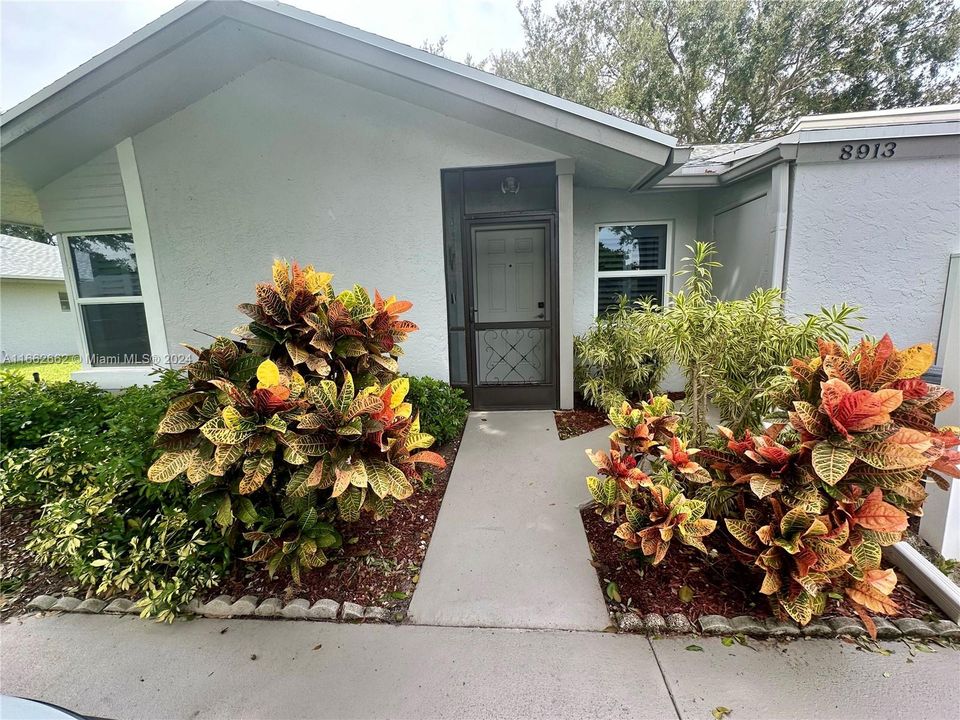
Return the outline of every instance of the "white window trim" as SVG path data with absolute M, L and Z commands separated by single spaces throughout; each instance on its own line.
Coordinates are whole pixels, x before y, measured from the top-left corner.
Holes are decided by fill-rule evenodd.
M 609 278 L 632 277 L 663 277 L 663 305 L 667 304 L 668 293 L 672 290 L 670 280 L 672 278 L 674 219 L 663 219 L 659 220 L 629 221 L 611 221 L 594 224 L 594 280 L 593 284 L 594 296 L 593 300 L 594 316 L 599 315 L 599 279 L 605 277 Z M 666 225 L 665 269 L 653 270 L 599 271 L 599 235 L 601 228 L 620 225 L 643 226 Z
M 75 311 L 80 339 L 81 359 L 82 371 L 94 370 L 99 371 L 124 367 L 142 369 L 150 366 L 93 366 L 90 362 L 91 354 L 84 325 L 82 306 L 87 305 L 136 304 L 143 305 L 146 314 L 146 309 L 142 292 L 138 295 L 98 297 L 81 297 L 78 290 L 72 254 L 69 247 L 69 237 L 91 237 L 122 234 L 132 234 L 128 228 L 108 231 L 90 231 L 64 232 L 57 235 L 57 242 L 65 272 L 68 297 Z M 134 238 L 134 250 L 138 258 L 138 276 L 139 274 L 139 255 Z M 150 351 L 153 355 L 152 341 Z
M 81 354 L 81 370 L 71 374 L 72 379 L 91 382 L 110 389 L 128 387 L 132 385 L 151 383 L 157 379 L 152 373 L 156 367 L 171 367 L 160 301 L 160 296 L 144 200 L 132 139 L 127 137 L 116 146 L 117 155 L 130 223 L 130 227 L 105 230 L 63 230 L 56 235 L 65 275 L 68 297 L 74 309 L 78 329 Z M 128 296 L 101 298 L 79 298 L 67 237 L 93 235 L 132 234 L 137 263 L 141 292 L 139 296 Z M 130 303 L 141 302 L 144 308 L 151 356 L 153 361 L 150 365 L 92 367 L 89 362 L 90 354 L 80 304 Z

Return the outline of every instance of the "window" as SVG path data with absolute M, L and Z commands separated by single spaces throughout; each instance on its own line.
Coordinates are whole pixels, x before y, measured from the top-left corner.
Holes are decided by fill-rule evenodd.
M 668 223 L 636 223 L 632 224 L 613 224 L 597 226 L 597 313 L 601 314 L 617 305 L 619 296 L 625 295 L 630 301 L 647 298 L 663 305 L 667 288 L 668 268 L 670 253 L 670 236 Z
M 131 233 L 116 234 L 72 235 L 67 237 L 67 254 L 86 346 L 85 351 L 89 364 L 93 367 L 143 365 L 151 364 L 151 353 L 146 319 L 133 240 Z
M 58 293 L 61 310 L 64 312 L 70 312 L 70 307 L 68 294 L 65 292 L 60 292 Z

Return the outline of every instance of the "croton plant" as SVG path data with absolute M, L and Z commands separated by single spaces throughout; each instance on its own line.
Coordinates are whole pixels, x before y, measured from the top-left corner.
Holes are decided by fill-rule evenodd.
M 246 560 L 266 563 L 271 574 L 287 567 L 297 583 L 302 570 L 325 564 L 327 551 L 341 546 L 337 520 L 354 523 L 365 512 L 377 520 L 391 513 L 395 503 L 411 496 L 422 465 L 444 467 L 443 457 L 428 450 L 434 437 L 420 431 L 418 415 L 405 399 L 409 380 L 397 376 L 401 344 L 418 326 L 399 317 L 412 303 L 375 295 L 372 299 L 361 286 L 335 294 L 331 274 L 277 260 L 273 267 L 273 282 L 256 285 L 256 302 L 238 306 L 251 321 L 233 330 L 239 341 L 218 336 L 208 348 L 190 348 L 198 358 L 186 368 L 191 387 L 172 401 L 158 428 L 157 442 L 165 451 L 147 473 L 151 481 L 164 484 L 184 475 L 200 508 L 210 508 L 223 531 L 254 543 Z
M 893 569 L 882 567 L 882 548 L 900 540 L 911 516 L 922 515 L 926 478 L 946 487 L 949 478 L 960 477 L 957 428 L 937 428 L 934 417 L 953 402 L 953 392 L 920 379 L 935 358 L 931 345 L 918 345 L 898 352 L 887 335 L 880 342 L 863 341 L 851 351 L 829 342 L 819 342 L 819 355 L 807 360 L 794 360 L 788 371 L 792 380 L 786 401 L 788 422 L 773 424 L 739 437 L 719 426 L 715 448 L 689 449 L 675 433 L 679 420 L 666 398 L 611 410 L 609 417 L 615 428 L 609 453 L 588 453 L 600 474 L 586 479 L 600 515 L 617 526 L 615 533 L 628 550 L 639 550 L 656 564 L 663 560 L 673 540 L 706 552 L 705 537 L 716 552 L 728 553 L 757 571 L 759 592 L 769 597 L 777 614 L 805 624 L 825 610 L 829 598 L 846 599 L 872 632 L 876 631 L 868 613 L 894 614 L 898 608 L 890 596 L 898 581 Z

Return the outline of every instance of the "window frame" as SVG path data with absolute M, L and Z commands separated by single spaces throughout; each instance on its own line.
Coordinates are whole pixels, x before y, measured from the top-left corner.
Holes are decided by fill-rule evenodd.
M 155 365 L 156 351 L 151 330 L 151 319 L 149 309 L 143 294 L 143 290 L 140 260 L 140 250 L 131 229 L 61 232 L 56 235 L 57 242 L 65 272 L 68 299 L 71 304 L 77 324 L 81 354 L 81 366 L 83 370 L 111 371 L 120 368 L 131 368 L 144 369 Z M 70 237 L 91 237 L 122 234 L 131 236 L 134 254 L 137 258 L 137 272 L 141 287 L 139 295 L 133 295 L 96 297 L 80 297 L 78 290 L 72 253 L 69 244 Z M 143 308 L 148 330 L 148 343 L 151 362 L 144 364 L 93 365 L 90 361 L 91 352 L 84 322 L 83 305 L 107 305 L 109 304 L 140 304 Z
M 663 277 L 663 296 L 660 300 L 660 304 L 666 306 L 668 294 L 671 290 L 670 281 L 672 274 L 674 219 L 667 220 L 613 221 L 598 223 L 594 224 L 593 251 L 594 259 L 593 304 L 595 316 L 599 316 L 599 279 L 604 278 L 647 277 Z M 599 263 L 600 245 L 599 236 L 601 229 L 616 226 L 666 226 L 665 265 L 663 269 L 622 270 L 613 271 L 599 271 Z

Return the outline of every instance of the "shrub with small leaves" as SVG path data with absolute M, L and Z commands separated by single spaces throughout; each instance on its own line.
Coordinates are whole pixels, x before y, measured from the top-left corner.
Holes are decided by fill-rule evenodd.
M 245 560 L 265 563 L 271 574 L 284 568 L 299 584 L 302 571 L 325 564 L 328 552 L 342 543 L 335 521 L 357 522 L 364 513 L 377 520 L 391 513 L 396 501 L 409 498 L 420 475 L 419 466 L 444 467 L 443 458 L 427 449 L 435 439 L 421 430 L 419 418 L 406 398 L 410 381 L 396 377 L 402 341 L 418 326 L 399 317 L 412 306 L 409 302 L 369 294 L 360 286 L 335 294 L 330 274 L 278 260 L 273 267 L 273 282 L 256 285 L 257 302 L 239 307 L 252 321 L 233 330 L 240 340 L 218 337 L 209 348 L 193 349 L 198 359 L 186 368 L 191 387 L 173 400 L 158 426 L 158 445 L 165 450 L 148 472 L 149 479 L 162 485 L 185 475 L 192 496 L 217 506 L 215 521 L 226 535 L 238 534 L 253 544 Z
M 409 377 L 410 387 L 408 397 L 410 401 L 418 410 L 423 431 L 435 437 L 438 443 L 443 444 L 459 437 L 464 427 L 471 406 L 461 390 L 453 387 L 447 383 L 427 376 L 419 377 Z
M 0 452 L 5 453 L 18 448 L 33 448 L 43 445 L 45 436 L 53 432 L 70 428 L 82 432 L 95 432 L 102 424 L 108 415 L 106 406 L 110 398 L 109 393 L 89 383 L 70 382 L 47 384 L 34 382 L 17 373 L 0 370 Z

